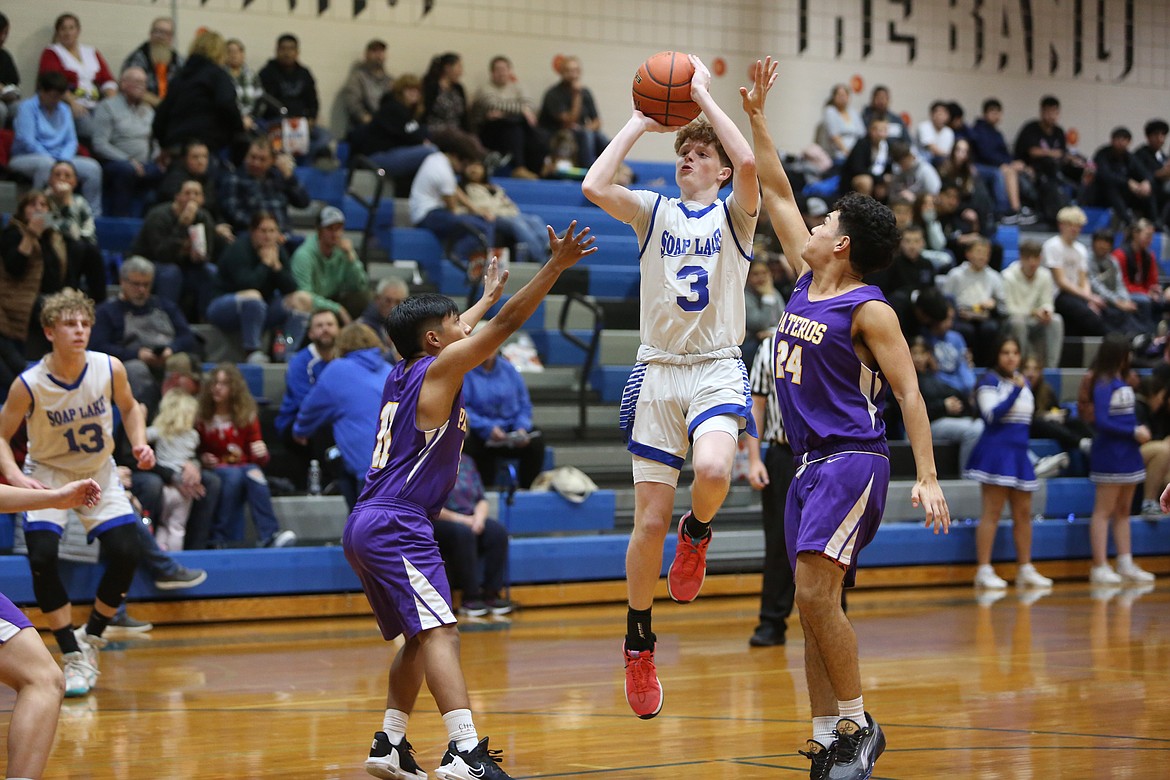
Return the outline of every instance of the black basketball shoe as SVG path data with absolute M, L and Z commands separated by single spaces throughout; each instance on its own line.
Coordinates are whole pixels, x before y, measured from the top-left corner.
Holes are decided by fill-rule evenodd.
M 800 755 L 804 756 L 811 761 L 810 772 L 809 776 L 810 780 L 827 780 L 833 762 L 834 750 L 833 746 L 826 748 L 815 740 L 808 740 L 807 745 L 809 749 L 805 751 L 798 751 Z
M 367 773 L 383 780 L 426 780 L 427 776 L 419 767 L 414 759 L 412 746 L 405 738 L 397 745 L 390 743 L 386 732 L 379 731 L 375 733 L 373 743 L 365 765 Z
M 834 734 L 837 738 L 833 747 L 833 759 L 827 780 L 866 780 L 871 777 L 876 761 L 887 746 L 883 731 L 867 712 L 865 716 L 866 724 L 861 726 L 851 719 L 843 718 L 838 721 Z
M 510 776 L 499 767 L 501 750 L 488 750 L 488 737 L 484 737 L 472 750 L 465 752 L 458 751 L 454 741 L 450 742 L 439 767 L 434 771 L 438 780 L 513 780 Z

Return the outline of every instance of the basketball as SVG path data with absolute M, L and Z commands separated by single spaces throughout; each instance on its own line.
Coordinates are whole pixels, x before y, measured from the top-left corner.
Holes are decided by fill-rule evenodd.
M 686 53 L 666 51 L 651 56 L 638 69 L 633 80 L 633 95 L 634 107 L 643 114 L 666 126 L 676 127 L 685 125 L 699 115 L 701 109 L 691 98 L 690 82 L 695 71 Z

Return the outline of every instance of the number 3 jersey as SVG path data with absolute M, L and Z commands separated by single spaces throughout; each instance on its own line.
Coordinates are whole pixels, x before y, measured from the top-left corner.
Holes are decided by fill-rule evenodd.
M 460 391 L 455 397 L 448 419 L 438 428 L 422 432 L 416 424 L 419 397 L 426 374 L 435 357 L 427 356 L 410 362 L 403 360 L 394 366 L 384 385 L 378 429 L 371 465 L 358 503 L 388 499 L 409 502 L 418 506 L 432 519 L 437 516 L 455 482 L 467 424 Z
M 664 197 L 650 191 L 635 190 L 641 202 L 639 212 L 630 223 L 639 241 L 640 270 L 641 344 L 663 352 L 678 355 L 699 355 L 742 344 L 745 332 L 744 291 L 750 262 L 756 217 L 746 213 L 732 197 L 704 206 Z
M 886 301 L 878 286 L 865 285 L 828 299 L 814 302 L 808 299 L 813 276 L 809 271 L 798 280 L 777 329 L 774 342 L 774 364 L 778 402 L 787 435 L 794 452 L 798 456 L 850 442 L 881 442 L 886 435 L 883 418 L 885 389 L 883 376 L 862 363 L 854 349 L 852 331 L 854 311 L 868 301 Z
M 36 463 L 43 463 L 59 470 L 83 476 L 95 474 L 110 462 L 114 450 L 112 360 L 108 354 L 87 351 L 85 365 L 79 377 L 70 385 L 49 372 L 47 356 L 19 376 L 33 399 L 26 420 L 29 443 L 26 471 Z

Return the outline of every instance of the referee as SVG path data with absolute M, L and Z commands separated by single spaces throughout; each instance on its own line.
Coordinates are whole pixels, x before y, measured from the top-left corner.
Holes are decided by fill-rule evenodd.
M 786 621 L 793 609 L 795 584 L 785 542 L 784 511 L 787 493 L 796 471 L 794 455 L 786 437 L 776 398 L 774 364 L 774 335 L 769 335 L 761 342 L 751 367 L 750 382 L 752 409 L 760 434 L 759 440 L 747 436 L 749 464 L 749 482 L 754 489 L 762 491 L 762 515 L 765 538 L 765 553 L 759 622 L 748 643 L 755 647 L 782 645 L 786 640 Z M 763 460 L 760 456 L 761 442 L 767 442 L 768 448 Z

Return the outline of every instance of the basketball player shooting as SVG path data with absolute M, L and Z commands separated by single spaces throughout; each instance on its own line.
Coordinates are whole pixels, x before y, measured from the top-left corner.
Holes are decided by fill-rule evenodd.
M 679 197 L 669 199 L 649 191 L 633 191 L 613 182 L 620 165 L 643 133 L 673 130 L 636 110 L 589 170 L 582 184 L 585 197 L 634 229 L 640 243 L 640 346 L 636 364 L 622 396 L 621 422 L 633 460 L 635 524 L 626 555 L 628 610 L 624 655 L 627 701 L 642 719 L 653 718 L 662 708 L 663 694 L 654 663 L 655 637 L 651 625 L 651 610 L 681 467 L 693 441 L 692 507 L 677 524 L 678 547 L 668 575 L 668 594 L 679 603 L 694 601 L 703 583 L 711 523 L 726 497 L 740 430 L 755 435 L 747 377 L 739 346 L 745 335 L 744 292 L 759 204 L 754 158 L 750 145 L 709 93 L 711 76 L 699 58 L 691 56 L 690 98 L 706 114 L 676 131 L 674 150 Z M 720 201 L 719 190 L 731 179 L 732 197 Z
M 911 494 L 912 505 L 924 507 L 927 527 L 947 532 L 950 513 L 937 479 L 929 424 L 910 355 L 897 318 L 879 289 L 863 282 L 864 275 L 889 266 L 900 238 L 892 212 L 868 196 L 846 194 L 810 235 L 771 138 L 764 111 L 767 94 L 775 82 L 777 65 L 770 59 L 756 65 L 752 89 L 740 88 L 743 107 L 750 119 L 764 202 L 797 281 L 774 338 L 777 398 L 793 452 L 802 460 L 788 493 L 784 516 L 787 547 L 795 572 L 796 601 L 805 638 L 805 665 L 813 719 L 813 735 L 802 754 L 811 760 L 810 777 L 846 780 L 869 779 L 886 738 L 863 704 L 856 635 L 841 606 L 842 588 L 853 584 L 859 551 L 875 536 L 883 513 L 890 473 L 883 415 L 886 381 L 901 405 L 918 475 Z

